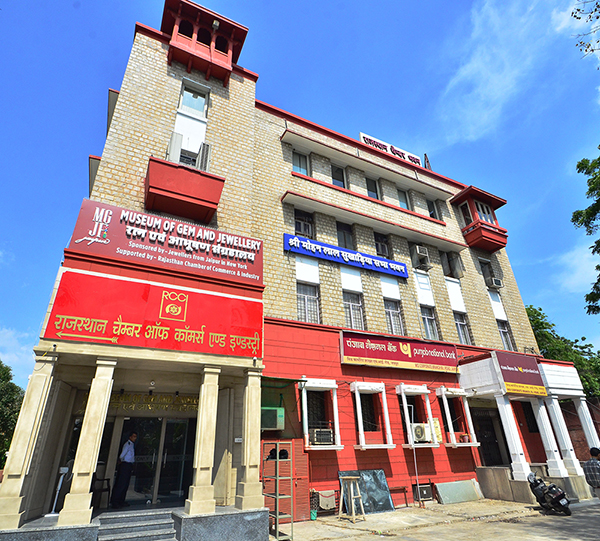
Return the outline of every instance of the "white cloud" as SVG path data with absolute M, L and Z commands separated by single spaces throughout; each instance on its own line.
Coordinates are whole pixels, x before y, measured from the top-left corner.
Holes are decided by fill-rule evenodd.
M 475 4 L 471 12 L 471 33 L 459 54 L 466 56 L 447 84 L 438 104 L 440 115 L 447 127 L 446 131 L 449 145 L 460 141 L 474 141 L 495 130 L 500 123 L 505 106 L 533 83 L 533 73 L 544 58 L 546 44 L 555 34 L 551 23 L 557 12 L 556 4 L 565 5 L 559 0 L 532 1 L 520 0 L 483 0 Z
M 13 381 L 18 385 L 25 389 L 28 381 L 28 377 L 32 372 L 34 364 L 34 359 L 33 348 L 37 341 L 33 335 L 6 328 L 0 328 L 0 359 L 5 364 L 12 368 L 13 377 Z
M 564 292 L 569 293 L 584 294 L 589 292 L 592 284 L 596 281 L 597 273 L 595 266 L 600 263 L 600 257 L 593 255 L 590 250 L 589 243 L 577 246 L 557 258 L 555 265 L 559 267 L 559 271 L 552 276 L 552 281 Z

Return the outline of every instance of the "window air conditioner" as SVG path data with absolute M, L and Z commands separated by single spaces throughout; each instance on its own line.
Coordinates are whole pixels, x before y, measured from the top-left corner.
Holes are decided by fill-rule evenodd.
M 413 267 L 424 271 L 428 271 L 432 268 L 429 257 L 428 250 L 425 246 L 415 245 L 411 245 L 411 256 Z
M 261 407 L 261 430 L 284 430 L 285 426 L 285 408 L 281 407 Z
M 428 259 L 429 257 L 427 248 L 423 246 L 417 245 L 416 248 L 416 253 L 419 258 L 426 258 Z
M 413 436 L 415 443 L 427 442 L 431 442 L 431 430 L 429 424 L 425 423 L 412 423 L 411 427 Z
M 488 277 L 490 278 L 486 278 L 486 284 L 489 288 L 498 289 L 503 287 L 503 282 L 500 278 Z
M 309 443 L 312 445 L 334 445 L 334 435 L 332 429 L 309 429 Z

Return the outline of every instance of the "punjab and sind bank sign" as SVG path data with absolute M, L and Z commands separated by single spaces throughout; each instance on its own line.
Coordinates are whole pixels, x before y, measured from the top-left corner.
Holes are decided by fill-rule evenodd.
M 342 364 L 349 364 L 373 366 L 385 368 L 396 368 L 457 373 L 457 354 L 455 346 L 443 344 L 425 342 L 413 340 L 403 340 L 392 338 L 382 338 L 353 333 L 342 332 Z
M 499 370 L 502 376 L 506 393 L 513 394 L 541 396 L 547 396 L 547 392 L 542 379 L 536 359 L 532 357 L 524 355 L 502 351 L 495 351 L 492 356 L 497 360 Z
M 146 214 L 84 199 L 69 247 L 69 251 L 119 260 L 136 265 L 151 266 L 251 284 L 262 284 L 263 270 L 262 241 L 228 233 L 160 216 Z
M 65 270 L 61 275 L 56 295 L 44 333 L 44 338 L 192 352 L 247 357 L 262 357 L 262 336 L 263 310 L 262 301 L 169 286 L 163 284 L 111 277 L 98 276 L 79 271 Z

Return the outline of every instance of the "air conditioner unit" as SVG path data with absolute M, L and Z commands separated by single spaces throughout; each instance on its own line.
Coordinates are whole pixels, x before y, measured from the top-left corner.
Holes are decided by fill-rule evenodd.
M 423 246 L 417 245 L 416 248 L 416 252 L 417 256 L 425 258 L 429 258 L 428 250 L 427 248 Z
M 489 288 L 498 289 L 503 287 L 503 282 L 500 278 L 488 277 L 490 278 L 486 278 L 486 284 Z
M 425 423 L 412 423 L 411 427 L 413 436 L 415 443 L 431 442 L 431 430 L 429 424 Z
M 261 430 L 284 430 L 285 426 L 285 408 L 281 407 L 261 407 Z
M 411 245 L 411 256 L 413 267 L 422 270 L 427 271 L 432 268 L 429 257 L 428 250 L 425 246 L 415 245 Z
M 334 434 L 332 429 L 309 429 L 309 443 L 312 445 L 334 445 Z

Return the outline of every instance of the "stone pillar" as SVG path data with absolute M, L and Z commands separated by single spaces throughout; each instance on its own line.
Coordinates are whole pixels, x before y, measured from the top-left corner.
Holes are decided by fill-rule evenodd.
M 588 408 L 587 402 L 585 397 L 579 397 L 573 399 L 586 439 L 589 448 L 596 447 L 600 448 L 600 441 L 592 418 Z
M 203 377 L 199 395 L 198 415 L 193 469 L 193 483 L 189 490 L 188 498 L 185 503 L 185 513 L 192 515 L 214 513 L 215 509 L 214 487 L 212 483 L 212 473 L 214 462 L 219 381 L 220 367 L 205 366 L 203 370 Z
M 15 529 L 21 526 L 24 519 L 25 509 L 24 481 L 28 474 L 47 403 L 49 392 L 53 379 L 53 371 L 57 357 L 51 356 L 36 356 L 36 363 L 29 381 L 13 436 L 0 487 L 0 530 L 7 529 Z
M 509 398 L 504 394 L 495 396 L 502 425 L 511 457 L 511 466 L 514 480 L 527 480 L 527 476 L 531 471 L 528 462 L 526 461 L 517 425 Z
M 547 412 L 541 399 L 535 398 L 531 398 L 530 400 L 540 433 L 547 460 L 548 474 L 552 477 L 568 477 L 569 473 L 563 461 L 559 452 L 558 447 Z
M 113 385 L 113 377 L 114 369 L 117 363 L 115 359 L 97 358 L 96 372 L 91 384 L 83 420 L 82 428 L 73 466 L 73 476 L 70 491 L 65 497 L 63 509 L 59 513 L 57 526 L 78 525 L 90 524 L 92 514 L 91 501 L 92 496 L 91 489 L 92 477 L 96 469 L 99 452 Z
M 261 397 L 261 370 L 254 368 L 245 370 L 246 378 L 243 397 L 243 424 L 242 439 L 241 480 L 237 487 L 235 507 L 242 510 L 264 508 L 264 500 L 262 486 L 259 478 L 261 454 L 260 441 Z
M 569 474 L 581 476 L 584 475 L 583 470 L 578 459 L 577 459 L 564 417 L 557 397 L 549 396 L 544 400 L 558 443 L 565 466 Z

